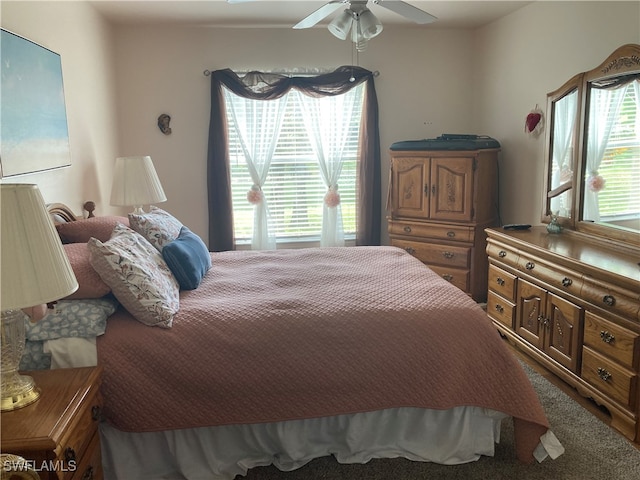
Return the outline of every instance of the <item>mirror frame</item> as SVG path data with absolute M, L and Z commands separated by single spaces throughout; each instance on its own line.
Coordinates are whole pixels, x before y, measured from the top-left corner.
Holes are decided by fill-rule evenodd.
M 550 205 L 549 191 L 551 186 L 553 133 L 555 116 L 553 108 L 556 102 L 577 88 L 578 94 L 577 118 L 574 126 L 574 159 L 575 171 L 571 186 L 573 193 L 571 203 L 571 217 L 559 217 L 558 221 L 565 229 L 612 241 L 625 243 L 640 247 L 640 232 L 631 229 L 584 221 L 582 221 L 584 181 L 586 166 L 586 153 L 590 88 L 590 83 L 617 76 L 640 72 L 640 44 L 627 44 L 618 48 L 594 69 L 575 75 L 561 87 L 547 95 L 547 108 L 548 126 L 545 137 L 545 179 L 543 201 L 542 223 L 549 223 L 551 219 L 548 209 Z

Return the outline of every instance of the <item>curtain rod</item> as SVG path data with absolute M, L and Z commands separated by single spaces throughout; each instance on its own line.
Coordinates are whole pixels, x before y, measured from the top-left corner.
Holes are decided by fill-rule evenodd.
M 328 70 L 326 71 L 318 71 L 296 72 L 272 71 L 264 72 L 260 72 L 262 73 L 283 75 L 287 76 L 300 75 L 321 74 L 331 72 Z M 239 76 L 245 75 L 252 72 L 246 71 L 241 71 L 239 72 L 234 72 Z M 203 76 L 210 76 L 212 72 L 206 68 L 203 72 Z M 378 77 L 380 73 L 378 70 L 372 72 L 374 77 Z

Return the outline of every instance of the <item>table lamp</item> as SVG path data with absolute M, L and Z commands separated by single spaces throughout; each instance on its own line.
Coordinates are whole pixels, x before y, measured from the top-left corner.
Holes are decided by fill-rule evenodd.
M 1 328 L 1 411 L 17 409 L 35 402 L 41 396 L 32 378 L 18 373 L 18 368 L 25 346 L 25 322 L 28 318 L 22 309 L 55 301 L 72 294 L 79 286 L 37 185 L 27 184 L 0 184 L 1 195 L 0 199 L 1 217 L 0 244 L 1 254 L 0 258 L 1 276 L 0 292 Z
M 116 161 L 113 179 L 110 203 L 113 206 L 133 206 L 135 215 L 144 213 L 142 206 L 167 201 L 166 197 L 150 156 L 131 156 L 129 157 L 118 157 Z

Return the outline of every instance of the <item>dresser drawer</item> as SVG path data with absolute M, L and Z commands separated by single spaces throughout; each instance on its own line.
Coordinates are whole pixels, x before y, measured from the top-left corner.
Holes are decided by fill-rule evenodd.
M 433 223 L 424 223 L 407 221 L 405 222 L 397 220 L 390 220 L 388 227 L 389 235 L 398 235 L 437 239 L 470 243 L 474 242 L 474 228 L 460 225 L 449 225 Z
M 517 250 L 508 247 L 490 238 L 488 241 L 486 250 L 489 257 L 498 261 L 517 268 L 518 265 L 519 253 Z
M 580 273 L 563 269 L 554 265 L 552 265 L 533 256 L 521 254 L 518 261 L 518 269 L 529 274 L 555 288 L 579 297 L 583 284 Z
M 490 289 L 511 302 L 515 302 L 516 282 L 517 277 L 490 263 L 489 267 L 488 284 Z
M 489 317 L 503 324 L 512 330 L 514 327 L 514 317 L 515 311 L 514 304 L 506 300 L 492 291 L 489 291 L 487 301 L 487 313 Z
M 633 369 L 637 368 L 638 362 L 638 352 L 640 344 L 639 339 L 640 335 L 627 329 L 612 323 L 596 315 L 591 312 L 587 311 L 585 315 L 584 340 L 585 345 L 589 346 L 594 350 L 616 361 L 627 368 Z
M 585 346 L 583 350 L 582 378 L 604 393 L 623 405 L 633 408 L 635 403 L 635 392 L 637 381 L 637 375 Z
M 470 267 L 471 247 L 462 247 L 432 243 L 395 239 L 391 239 L 392 246 L 396 246 L 402 248 L 426 264 L 431 265 L 438 265 L 459 268 L 466 268 Z
M 584 299 L 599 307 L 605 311 L 614 313 L 627 318 L 636 319 L 640 318 L 640 301 L 637 294 L 604 282 L 599 282 L 587 276 L 583 279 L 582 295 Z
M 430 268 L 440 276 L 465 292 L 469 292 L 469 280 L 470 274 L 469 270 L 455 269 L 444 267 L 429 265 L 429 269 Z

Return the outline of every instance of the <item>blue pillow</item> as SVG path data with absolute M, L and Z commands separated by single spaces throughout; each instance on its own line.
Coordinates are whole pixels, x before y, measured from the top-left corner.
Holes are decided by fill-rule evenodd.
M 207 247 L 199 236 L 192 232 L 184 225 L 180 231 L 178 238 L 166 244 L 162 250 L 162 256 L 178 282 L 181 290 L 194 290 L 199 286 L 204 276 L 211 267 L 211 257 Z

